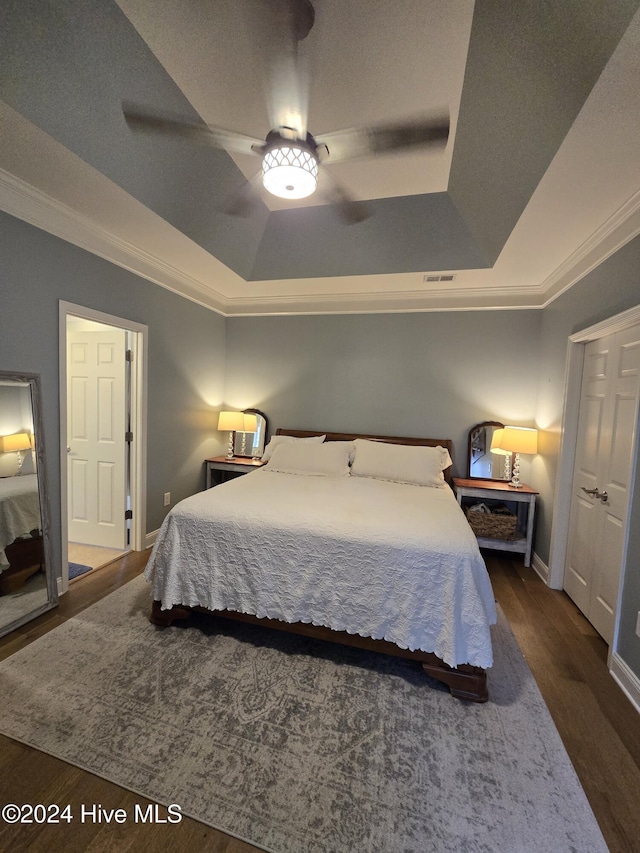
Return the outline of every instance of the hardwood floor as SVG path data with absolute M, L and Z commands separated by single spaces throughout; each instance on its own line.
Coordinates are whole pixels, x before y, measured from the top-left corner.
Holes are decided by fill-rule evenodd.
M 524 568 L 521 560 L 487 556 L 487 562 L 496 594 L 541 689 L 612 853 L 639 853 L 640 844 L 640 717 L 606 670 L 606 646 L 564 593 L 547 589 L 531 569 Z M 135 824 L 130 820 L 124 825 L 73 822 L 52 826 L 13 826 L 0 823 L 0 851 L 35 851 L 57 849 L 68 851 L 157 851 L 169 849 L 223 853 L 254 853 L 258 849 L 188 818 L 177 824 Z M 145 809 L 150 800 L 0 735 L 0 803 L 70 803 L 74 814 L 79 815 L 81 805 L 101 804 L 104 809 L 123 808 L 132 815 L 135 803 Z M 0 640 L 0 661 L 142 572 L 149 552 L 130 555 L 77 581 L 54 610 Z

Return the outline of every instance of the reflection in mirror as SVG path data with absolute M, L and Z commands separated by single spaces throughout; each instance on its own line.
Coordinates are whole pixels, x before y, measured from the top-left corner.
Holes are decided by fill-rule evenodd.
M 503 429 L 505 424 L 495 421 L 486 421 L 476 425 L 469 430 L 468 447 L 468 477 L 492 480 L 500 480 L 507 481 L 511 479 L 512 454 L 497 450 L 492 450 L 492 441 L 497 430 Z
M 50 550 L 50 528 L 45 474 L 39 379 L 37 375 L 0 372 L 0 637 L 57 604 L 57 588 Z
M 260 411 L 256 409 L 250 408 L 243 411 L 247 428 L 245 431 L 236 431 L 234 439 L 234 456 L 260 458 L 264 450 L 266 440 L 268 424 L 266 416 Z

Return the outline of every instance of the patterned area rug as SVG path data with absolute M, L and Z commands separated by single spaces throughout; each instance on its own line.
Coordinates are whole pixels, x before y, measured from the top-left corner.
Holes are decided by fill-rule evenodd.
M 463 703 L 426 677 L 416 663 L 201 616 L 191 628 L 157 629 L 148 622 L 149 590 L 139 577 L 0 664 L 1 732 L 164 804 L 178 803 L 185 814 L 276 853 L 433 853 L 456 851 L 523 852 L 607 851 L 600 831 L 539 691 L 502 613 L 494 633 L 495 663 L 489 678 L 490 701 L 485 706 Z

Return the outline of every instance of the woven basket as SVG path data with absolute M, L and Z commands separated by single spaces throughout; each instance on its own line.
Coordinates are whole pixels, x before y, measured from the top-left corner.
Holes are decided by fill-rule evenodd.
M 493 512 L 489 513 L 477 511 L 467 508 L 466 515 L 470 525 L 476 536 L 506 540 L 516 538 L 517 516 L 509 511 Z

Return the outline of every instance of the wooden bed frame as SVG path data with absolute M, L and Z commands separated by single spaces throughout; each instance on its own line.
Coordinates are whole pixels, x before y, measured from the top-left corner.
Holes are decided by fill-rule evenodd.
M 10 566 L 0 573 L 0 596 L 12 593 L 22 587 L 28 578 L 43 569 L 44 565 L 43 540 L 41 533 L 36 532 L 36 536 L 32 534 L 30 538 L 17 539 L 5 548 L 5 554 Z
M 365 649 L 420 662 L 424 671 L 431 677 L 447 685 L 454 697 L 481 703 L 488 701 L 487 679 L 486 670 L 466 664 L 452 668 L 434 654 L 421 651 L 405 650 L 388 641 L 378 640 L 305 623 L 288 623 L 277 620 L 256 617 L 233 611 L 212 611 L 202 607 L 192 607 L 177 605 L 167 610 L 162 610 L 160 601 L 153 601 L 150 619 L 151 623 L 163 627 L 169 627 L 173 622 L 187 619 L 195 612 L 206 613 L 236 621 L 262 626 L 349 646 Z M 453 442 L 448 439 L 427 439 L 303 430 L 278 429 L 275 434 L 297 437 L 309 437 L 326 434 L 326 441 L 350 441 L 361 438 L 396 444 L 416 446 L 444 446 L 453 458 Z M 450 483 L 451 467 L 444 471 L 446 481 Z

